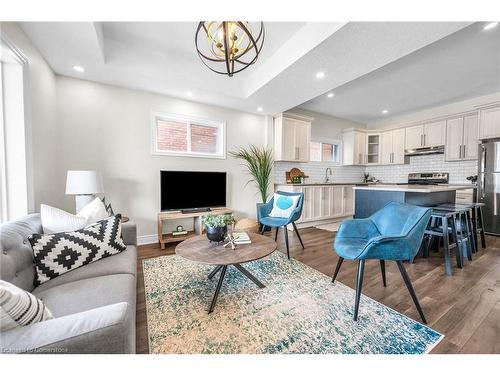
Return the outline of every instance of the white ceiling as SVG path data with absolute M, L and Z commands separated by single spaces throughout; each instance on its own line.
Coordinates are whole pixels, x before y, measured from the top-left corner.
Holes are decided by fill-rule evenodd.
M 332 90 L 334 97 L 329 99 L 325 93 L 299 106 L 300 108 L 365 123 L 389 116 L 396 115 L 450 102 L 500 91 L 500 27 L 491 30 L 483 31 L 484 23 L 476 23 L 379 69 Z M 384 109 L 390 112 L 382 115 Z
M 218 75 L 207 69 L 198 57 L 193 43 L 197 22 L 22 22 L 21 26 L 54 70 L 58 74 L 135 89 L 139 89 L 240 110 L 257 113 L 257 107 L 263 107 L 266 114 L 274 114 L 307 102 L 305 107 L 342 117 L 357 119 L 370 118 L 364 111 L 371 112 L 379 104 L 372 95 L 355 102 L 349 101 L 342 115 L 339 108 L 334 109 L 330 102 L 308 101 L 328 91 L 379 73 L 399 60 L 411 60 L 414 54 L 418 61 L 428 61 L 419 57 L 419 50 L 454 33 L 471 24 L 464 22 L 415 22 L 403 23 L 359 22 L 347 23 L 265 22 L 266 38 L 261 56 L 254 65 L 233 77 Z M 398 86 L 418 96 L 422 94 L 419 86 L 412 82 Z M 409 77 L 395 71 L 395 80 L 412 81 Z M 423 74 L 433 74 L 433 64 L 426 64 Z M 85 68 L 85 73 L 78 73 L 71 68 L 78 64 Z M 406 102 L 421 105 L 420 98 L 409 98 Z M 318 80 L 314 74 L 319 71 L 325 71 L 325 78 Z M 466 67 L 475 60 L 466 54 Z M 468 70 L 462 68 L 456 71 L 463 74 Z M 185 97 L 188 91 L 193 94 L 192 98 Z M 432 99 L 443 100 L 438 95 Z M 463 84 L 456 91 L 463 91 Z M 356 92 L 368 91 L 357 88 Z M 461 37 L 455 42 L 461 44 Z

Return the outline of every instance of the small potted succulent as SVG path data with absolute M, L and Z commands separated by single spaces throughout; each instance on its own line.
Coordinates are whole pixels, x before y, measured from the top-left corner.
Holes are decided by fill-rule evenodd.
M 235 221 L 232 214 L 217 215 L 217 214 L 210 213 L 203 217 L 203 222 L 206 228 L 207 238 L 212 242 L 219 243 L 223 241 L 227 233 L 227 225 L 232 225 Z

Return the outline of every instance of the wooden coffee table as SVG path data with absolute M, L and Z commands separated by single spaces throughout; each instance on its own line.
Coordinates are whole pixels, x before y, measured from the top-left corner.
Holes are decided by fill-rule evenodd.
M 248 233 L 252 243 L 250 244 L 238 245 L 236 249 L 232 250 L 230 246 L 225 247 L 210 243 L 205 235 L 195 236 L 188 239 L 176 246 L 175 251 L 177 255 L 189 260 L 205 264 L 214 265 L 215 267 L 212 272 L 208 275 L 208 279 L 212 279 L 220 270 L 221 272 L 213 298 L 209 308 L 209 313 L 213 312 L 228 266 L 232 265 L 253 282 L 260 288 L 266 287 L 259 280 L 240 264 L 257 260 L 267 256 L 276 250 L 277 246 L 276 242 L 269 238 L 255 233 Z

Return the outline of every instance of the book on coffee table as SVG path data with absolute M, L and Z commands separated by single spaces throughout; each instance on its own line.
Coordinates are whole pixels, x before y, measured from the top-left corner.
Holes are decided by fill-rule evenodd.
M 232 235 L 234 239 L 234 243 L 237 244 L 249 244 L 251 243 L 251 239 L 250 238 L 246 232 L 233 232 Z

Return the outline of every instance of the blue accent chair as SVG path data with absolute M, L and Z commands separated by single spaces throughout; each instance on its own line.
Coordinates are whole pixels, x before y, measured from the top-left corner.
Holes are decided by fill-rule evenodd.
M 304 193 L 297 193 L 278 191 L 275 193 L 287 196 L 300 196 L 296 207 L 288 218 L 269 217 L 269 215 L 273 207 L 274 196 L 266 203 L 257 206 L 257 213 L 259 222 L 262 226 L 262 235 L 265 231 L 266 227 L 276 228 L 275 235 L 275 242 L 277 239 L 279 227 L 283 227 L 288 259 L 290 259 L 287 225 L 291 223 L 303 249 L 305 248 L 295 223 L 301 216 L 304 198 Z
M 396 261 L 403 279 L 423 322 L 427 323 L 411 282 L 402 262 L 412 260 L 418 251 L 431 215 L 431 209 L 402 203 L 391 202 L 368 218 L 362 219 L 355 219 L 343 221 L 336 236 L 333 247 L 339 258 L 332 280 L 334 283 L 344 259 L 357 260 L 358 264 L 354 316 L 354 321 L 357 321 L 363 278 L 365 259 L 375 259 L 380 260 L 383 284 L 386 287 L 385 266 L 385 260 Z

